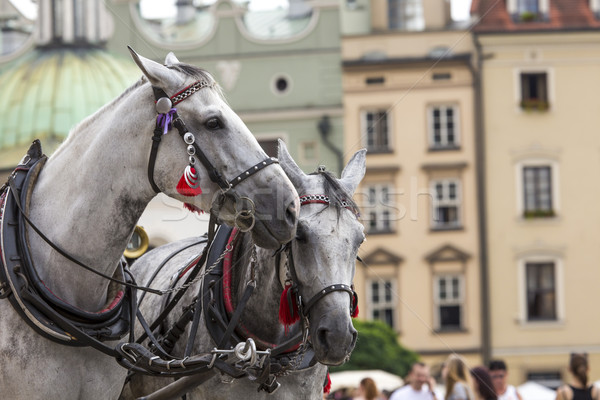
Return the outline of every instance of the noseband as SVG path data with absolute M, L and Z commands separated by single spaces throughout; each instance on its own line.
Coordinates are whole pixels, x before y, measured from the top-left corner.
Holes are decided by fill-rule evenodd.
M 293 257 L 292 247 L 289 242 L 282 250 L 287 251 L 288 267 L 292 286 L 290 290 L 296 298 L 300 314 L 305 319 L 307 318 L 311 308 L 321 299 L 328 294 L 337 291 L 343 291 L 348 293 L 350 297 L 350 315 L 356 315 L 358 304 L 358 297 L 352 285 L 340 284 L 334 284 L 326 286 L 314 295 L 308 301 L 304 301 L 300 293 L 300 282 L 298 278 Z M 316 203 L 330 205 L 329 197 L 325 195 L 304 195 L 299 197 L 301 206 Z M 341 202 L 342 206 L 354 212 L 352 208 L 344 201 Z
M 264 160 L 247 169 L 232 180 L 228 181 L 211 162 L 194 139 L 192 142 L 186 140 L 186 135 L 189 131 L 187 127 L 174 107 L 168 112 L 172 117 L 172 126 L 176 128 L 188 148 L 188 152 L 191 164 L 194 164 L 194 156 L 196 156 L 206 170 L 212 182 L 216 183 L 224 193 L 228 191 L 249 177 L 268 166 L 279 162 L 275 157 L 268 157 Z M 165 93 L 163 89 L 153 86 L 153 89 L 156 102 L 163 98 L 169 99 L 172 107 L 181 102 L 203 88 L 211 86 L 206 80 L 199 80 L 186 87 L 170 97 Z M 157 119 L 157 122 L 152 139 L 152 146 L 148 166 L 148 178 L 151 186 L 156 193 L 163 192 L 156 184 L 154 180 L 154 169 L 159 145 L 165 131 Z

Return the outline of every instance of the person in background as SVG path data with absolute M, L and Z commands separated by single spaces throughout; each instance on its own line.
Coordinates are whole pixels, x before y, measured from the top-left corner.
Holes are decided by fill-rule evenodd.
M 389 399 L 390 400 L 436 400 L 434 391 L 435 385 L 435 380 L 430 375 L 429 369 L 426 364 L 420 362 L 416 362 L 411 366 L 411 370 L 405 379 L 409 383 L 393 392 Z
M 379 400 L 380 398 L 379 392 L 375 383 L 373 379 L 367 377 L 362 379 L 358 388 L 356 397 L 354 397 L 354 400 Z
M 462 357 L 452 354 L 448 358 L 444 364 L 442 371 L 442 376 L 444 380 L 446 389 L 445 400 L 476 400 L 469 383 L 468 369 L 465 362 Z
M 473 368 L 470 372 L 473 379 L 474 389 L 477 400 L 499 400 L 497 395 L 490 375 L 487 368 L 481 366 Z
M 599 394 L 598 388 L 588 382 L 589 365 L 587 355 L 586 353 L 572 353 L 570 357 L 569 368 L 572 378 L 569 384 L 561 386 L 557 390 L 556 400 L 598 400 Z
M 508 372 L 506 364 L 503 360 L 492 360 L 489 364 L 489 369 L 495 391 L 498 396 L 498 400 L 523 400 L 521 396 L 517 391 L 515 387 L 507 384 L 507 380 Z

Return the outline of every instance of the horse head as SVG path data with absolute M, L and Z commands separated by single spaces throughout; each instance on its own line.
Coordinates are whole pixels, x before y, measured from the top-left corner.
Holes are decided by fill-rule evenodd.
M 237 114 L 229 107 L 213 77 L 206 71 L 190 65 L 180 63 L 172 53 L 166 56 L 165 66 L 143 57 L 130 49 L 132 57 L 151 85 L 144 85 L 148 106 L 148 123 L 160 114 L 162 119 L 156 130 L 164 129 L 164 136 L 159 132 L 150 140 L 150 131 L 145 142 L 151 159 L 148 171 L 150 185 L 156 191 L 160 191 L 185 203 L 194 210 L 211 210 L 224 222 L 244 230 L 252 229 L 253 237 L 256 243 L 265 248 L 276 248 L 290 240 L 295 232 L 299 206 L 297 192 L 275 159 L 269 158 Z M 150 150 L 152 141 L 161 143 L 155 151 Z
M 339 365 L 347 360 L 356 343 L 357 333 L 352 324 L 351 315 L 355 300 L 352 285 L 358 248 L 365 238 L 362 225 L 358 219 L 358 208 L 351 198 L 358 185 L 365 173 L 366 150 L 360 150 L 352 158 L 343 170 L 341 180 L 324 171 L 308 175 L 301 170 L 290 156 L 284 144 L 280 141 L 279 154 L 281 165 L 299 192 L 302 206 L 295 240 L 290 243 L 293 263 L 288 269 L 294 269 L 291 274 L 301 300 L 301 311 L 309 322 L 309 336 L 318 361 L 327 365 Z

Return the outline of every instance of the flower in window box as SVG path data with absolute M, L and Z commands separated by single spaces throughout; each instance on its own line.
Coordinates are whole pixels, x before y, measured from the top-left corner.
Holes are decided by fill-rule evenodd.
M 520 101 L 520 107 L 524 110 L 529 111 L 533 111 L 535 110 L 540 111 L 544 111 L 548 110 L 549 106 L 549 105 L 548 101 L 544 100 L 534 99 L 529 99 L 525 100 Z
M 525 210 L 523 215 L 525 219 L 546 218 L 548 218 L 556 216 L 554 210 Z
M 535 13 L 531 11 L 525 11 L 520 14 L 520 20 L 524 22 L 530 22 L 535 20 L 537 16 L 536 13 Z

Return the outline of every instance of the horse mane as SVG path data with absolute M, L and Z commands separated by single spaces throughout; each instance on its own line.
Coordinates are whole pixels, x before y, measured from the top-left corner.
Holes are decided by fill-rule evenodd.
M 338 179 L 331 172 L 324 170 L 320 170 L 311 174 L 312 175 L 319 175 L 324 177 L 324 188 L 325 194 L 329 199 L 330 206 L 334 206 L 338 211 L 338 216 L 341 208 L 349 208 L 356 216 L 360 215 L 360 211 L 359 207 L 352 197 L 340 184 Z
M 129 94 L 136 89 L 148 82 L 148 79 L 143 75 L 137 81 L 112 100 L 74 126 L 65 140 L 63 144 L 77 131 L 83 130 L 96 120 L 104 111 L 113 107 Z M 225 101 L 225 98 L 221 88 L 209 72 L 199 67 L 183 63 L 177 63 L 168 67 L 174 70 L 198 80 L 203 79 L 210 83 L 210 87 L 215 90 L 220 97 Z M 54 153 L 55 155 L 63 148 L 62 144 Z

